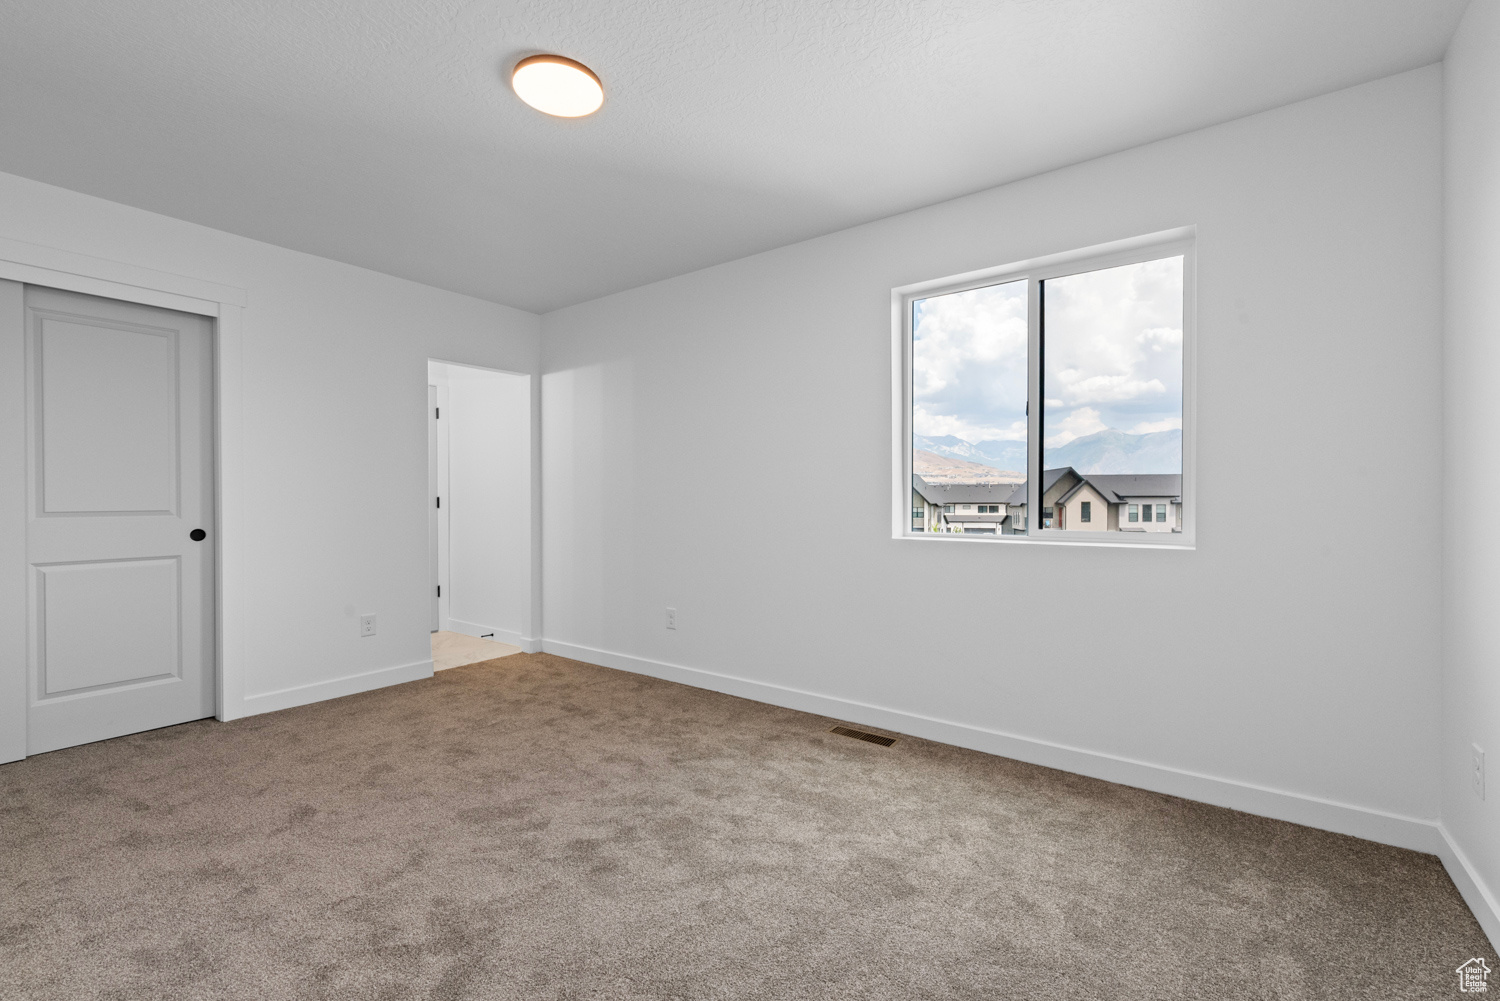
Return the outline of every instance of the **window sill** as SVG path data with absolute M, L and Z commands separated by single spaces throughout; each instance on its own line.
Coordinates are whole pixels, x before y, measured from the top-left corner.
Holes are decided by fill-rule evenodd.
M 1196 550 L 1196 543 L 1182 532 L 1160 533 L 1139 531 L 1129 534 L 1128 538 L 1117 537 L 1128 533 L 1114 532 L 1075 533 L 1055 530 L 1036 535 L 989 535 L 929 532 L 904 532 L 892 535 L 895 540 L 985 544 L 990 545 L 1038 545 L 1129 549 Z M 1096 536 L 1111 535 L 1116 538 L 1077 538 L 1084 534 Z M 1151 538 L 1164 535 L 1165 539 Z

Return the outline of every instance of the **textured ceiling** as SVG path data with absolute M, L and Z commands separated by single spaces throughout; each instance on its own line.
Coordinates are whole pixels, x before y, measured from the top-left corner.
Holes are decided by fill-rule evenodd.
M 1467 0 L 759 0 L 17 0 L 0 8 L 0 170 L 530 310 L 545 311 L 1441 59 Z M 504 80 L 514 60 L 551 50 L 589 63 L 608 88 L 604 109 L 586 120 L 551 120 L 518 102 Z

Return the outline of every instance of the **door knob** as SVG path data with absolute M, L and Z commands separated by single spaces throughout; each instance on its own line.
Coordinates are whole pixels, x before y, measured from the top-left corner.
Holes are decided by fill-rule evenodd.
M 191 530 L 190 535 L 190 539 L 195 542 L 203 541 L 206 537 L 206 532 L 200 528 Z

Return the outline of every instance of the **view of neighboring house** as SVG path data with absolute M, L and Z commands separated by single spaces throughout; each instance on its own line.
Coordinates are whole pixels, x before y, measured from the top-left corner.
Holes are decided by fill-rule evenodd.
M 1010 534 L 1008 504 L 1017 485 L 1012 483 L 930 483 L 913 474 L 912 531 L 967 533 L 972 534 Z
M 1041 528 L 1074 531 L 1180 532 L 1182 528 L 1181 474 L 1082 474 L 1069 467 L 1043 471 Z M 973 534 L 1013 534 L 1027 531 L 1027 484 L 933 484 L 913 474 L 912 531 Z

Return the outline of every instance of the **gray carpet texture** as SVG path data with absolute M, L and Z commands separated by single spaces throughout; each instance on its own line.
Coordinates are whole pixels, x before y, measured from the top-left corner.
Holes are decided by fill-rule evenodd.
M 904 736 L 890 748 L 830 733 L 833 720 L 545 655 L 513 655 L 400 686 L 228 723 L 202 721 L 37 756 L 0 767 L 0 990 L 5 999 L 629 999 L 1309 999 L 1458 997 L 1456 967 L 1473 956 L 1496 957 L 1436 858 Z

